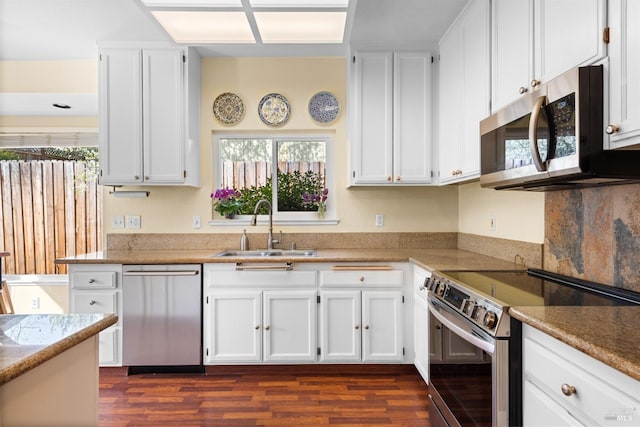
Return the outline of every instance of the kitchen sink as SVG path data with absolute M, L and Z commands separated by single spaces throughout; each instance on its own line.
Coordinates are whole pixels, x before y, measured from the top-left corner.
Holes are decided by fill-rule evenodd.
M 217 257 L 313 257 L 317 256 L 317 251 L 313 249 L 293 249 L 289 250 L 279 249 L 265 249 L 263 250 L 226 250 L 215 255 Z

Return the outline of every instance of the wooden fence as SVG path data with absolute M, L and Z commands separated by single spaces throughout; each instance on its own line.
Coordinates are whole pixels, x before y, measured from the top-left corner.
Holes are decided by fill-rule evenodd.
M 264 185 L 271 176 L 271 162 L 242 162 L 224 161 L 222 167 L 222 188 L 233 188 L 240 189 L 253 186 Z M 325 175 L 325 162 L 279 162 L 278 165 L 279 170 L 286 173 L 292 171 L 297 170 L 303 173 L 310 170 Z
M 0 161 L 0 192 L 2 204 L 0 211 L 2 222 L 0 229 L 0 244 L 12 255 L 4 259 L 3 268 L 5 274 L 66 274 L 66 265 L 54 265 L 54 259 L 100 250 L 102 246 L 102 188 L 93 180 L 87 179 L 95 168 L 95 164 L 76 161 L 44 161 Z

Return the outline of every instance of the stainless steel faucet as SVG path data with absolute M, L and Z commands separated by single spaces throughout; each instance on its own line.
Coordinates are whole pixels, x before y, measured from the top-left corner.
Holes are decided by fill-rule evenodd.
M 256 204 L 254 209 L 254 213 L 251 219 L 250 224 L 252 226 L 257 226 L 257 213 L 259 208 L 263 203 L 268 205 L 269 211 L 269 223 L 268 234 L 267 249 L 269 250 L 273 249 L 274 244 L 280 243 L 280 241 L 276 239 L 273 239 L 273 215 L 272 206 L 270 202 L 265 199 L 260 199 Z

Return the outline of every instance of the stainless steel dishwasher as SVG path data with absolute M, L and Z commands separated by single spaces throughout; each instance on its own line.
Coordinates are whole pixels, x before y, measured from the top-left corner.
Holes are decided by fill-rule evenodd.
M 202 361 L 201 306 L 202 284 L 201 265 L 123 265 L 123 365 L 128 366 L 131 374 L 132 367 L 173 367 L 200 366 Z

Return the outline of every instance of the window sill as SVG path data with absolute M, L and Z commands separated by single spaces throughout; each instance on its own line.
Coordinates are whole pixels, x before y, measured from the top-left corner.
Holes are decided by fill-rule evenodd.
M 285 219 L 279 219 L 273 218 L 273 225 L 289 225 L 293 226 L 302 225 L 336 225 L 339 223 L 339 219 L 330 219 L 332 218 L 320 219 L 316 218 L 314 219 L 308 218 L 302 219 L 293 219 L 289 218 Z M 209 226 L 250 226 L 250 215 L 245 218 L 241 216 L 241 218 L 212 220 L 208 221 Z M 263 219 L 259 218 L 256 224 L 263 226 L 268 226 L 268 219 Z

